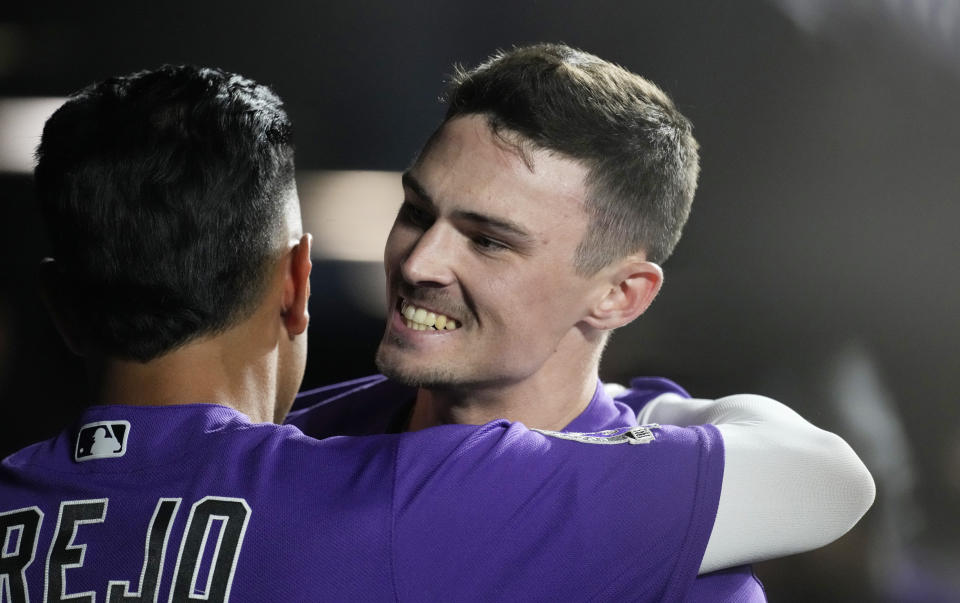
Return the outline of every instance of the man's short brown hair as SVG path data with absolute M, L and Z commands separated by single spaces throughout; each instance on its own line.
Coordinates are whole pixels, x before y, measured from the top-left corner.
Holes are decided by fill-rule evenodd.
M 625 69 L 585 52 L 559 44 L 539 44 L 499 52 L 472 70 L 457 69 L 446 97 L 449 105 L 444 123 L 461 115 L 485 114 L 494 133 L 520 133 L 520 153 L 525 142 L 581 162 L 588 169 L 586 209 L 590 217 L 588 231 L 578 248 L 575 263 L 580 273 L 591 274 L 613 261 L 643 251 L 649 261 L 664 262 L 673 251 L 689 214 L 699 173 L 698 147 L 690 123 L 676 108 L 670 98 L 653 83 Z M 503 136 L 516 145 L 516 136 Z

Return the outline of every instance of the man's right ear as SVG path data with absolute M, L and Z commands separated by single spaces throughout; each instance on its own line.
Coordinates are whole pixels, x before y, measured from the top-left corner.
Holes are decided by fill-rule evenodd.
M 40 261 L 40 296 L 65 344 L 71 352 L 79 356 L 86 356 L 85 339 L 82 335 L 76 310 L 69 302 L 69 297 L 65 295 L 64 290 L 65 285 L 55 259 L 47 257 Z

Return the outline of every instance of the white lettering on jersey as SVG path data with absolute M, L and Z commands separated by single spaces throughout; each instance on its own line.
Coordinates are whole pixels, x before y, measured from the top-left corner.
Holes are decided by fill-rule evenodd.
M 29 602 L 29 592 L 26 580 L 26 569 L 33 561 L 35 557 L 39 531 L 44 515 L 37 506 L 0 513 L 0 533 L 3 543 L 0 553 L 0 598 L 11 603 Z
M 192 599 L 228 602 L 238 559 L 251 511 L 245 499 L 207 496 L 193 505 L 182 540 L 174 574 L 174 582 L 170 594 L 170 603 Z M 217 541 L 208 564 L 204 563 L 210 534 L 214 522 L 218 522 Z M 197 588 L 201 578 L 201 569 L 205 569 L 207 574 L 202 588 Z
M 178 498 L 161 498 L 158 502 L 147 529 L 147 535 L 144 550 L 144 560 L 139 580 L 138 590 L 131 594 L 129 581 L 111 580 L 108 585 L 107 602 L 112 603 L 157 601 L 162 571 L 166 554 L 166 548 L 173 521 L 182 499 Z
M 66 573 L 68 569 L 83 567 L 87 544 L 73 545 L 78 525 L 103 522 L 106 514 L 108 499 L 91 499 L 93 500 L 65 501 L 60 505 L 54 537 L 47 556 L 45 576 L 44 601 L 51 602 L 74 601 L 80 603 L 96 603 L 96 593 L 92 591 L 67 595 L 66 590 Z
M 193 504 L 186 522 L 169 591 L 169 601 L 201 600 L 219 602 L 228 602 L 251 512 L 248 502 L 241 498 L 207 496 Z M 87 550 L 87 543 L 75 543 L 78 526 L 105 522 L 109 498 L 60 502 L 57 520 L 46 557 L 43 600 L 51 602 L 97 603 L 97 592 L 68 593 L 68 578 L 83 567 Z M 25 572 L 35 559 L 44 514 L 37 505 L 0 513 L 0 603 L 28 603 L 30 599 Z M 129 580 L 108 580 L 105 599 L 106 603 L 145 603 L 158 601 L 170 534 L 182 502 L 181 498 L 159 498 L 147 528 L 143 563 L 136 592 L 131 592 Z M 128 534 L 119 534 L 120 542 L 128 540 Z

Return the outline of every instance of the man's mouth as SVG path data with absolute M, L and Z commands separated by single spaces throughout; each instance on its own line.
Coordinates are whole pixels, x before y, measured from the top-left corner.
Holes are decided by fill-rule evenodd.
M 399 310 L 404 319 L 404 322 L 407 327 L 415 330 L 426 330 L 449 331 L 457 329 L 460 325 L 457 321 L 443 314 L 436 313 L 430 310 L 413 305 L 405 300 L 401 299 Z

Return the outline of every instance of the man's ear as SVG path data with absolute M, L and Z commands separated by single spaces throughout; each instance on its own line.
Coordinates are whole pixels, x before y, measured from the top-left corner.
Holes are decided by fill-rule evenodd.
M 307 328 L 309 321 L 308 303 L 310 292 L 310 275 L 312 267 L 311 256 L 312 235 L 308 233 L 302 236 L 299 241 L 289 252 L 289 260 L 284 278 L 283 309 L 283 318 L 285 326 L 291 339 L 303 333 Z
M 74 308 L 64 290 L 64 283 L 55 259 L 49 257 L 41 260 L 39 278 L 40 296 L 67 348 L 77 356 L 86 356 L 85 338 L 80 327 L 81 323 Z
M 659 265 L 636 257 L 630 257 L 620 262 L 612 268 L 606 281 L 606 291 L 590 311 L 584 322 L 597 329 L 611 330 L 628 324 L 644 312 L 648 308 L 659 291 L 663 281 L 663 271 Z

